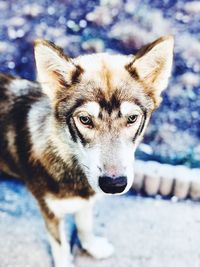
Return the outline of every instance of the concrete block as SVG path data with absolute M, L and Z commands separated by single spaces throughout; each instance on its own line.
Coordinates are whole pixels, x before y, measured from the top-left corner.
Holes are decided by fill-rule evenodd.
M 136 173 L 135 176 L 133 184 L 133 188 L 138 192 L 142 189 L 143 185 L 144 178 L 144 174 L 140 173 Z
M 145 167 L 144 170 L 144 189 L 148 196 L 154 196 L 158 193 L 160 185 L 160 177 L 158 174 L 159 163 L 151 161 L 150 161 L 148 162 L 147 162 Z
M 167 164 L 160 164 L 160 168 L 158 170 L 158 174 L 160 177 L 160 186 L 159 191 L 162 196 L 167 196 L 171 194 L 173 190 L 174 178 L 174 174 L 173 176 L 174 170 L 174 166 Z
M 142 188 L 143 187 L 144 175 L 143 168 L 144 170 L 145 162 L 143 161 L 138 160 L 136 161 L 135 162 L 135 175 L 133 184 L 133 188 L 137 191 L 139 192 Z
M 191 198 L 194 200 L 200 200 L 200 169 L 192 169 L 191 172 L 191 180 L 190 193 L 189 193 Z
M 175 168 L 174 177 L 175 179 L 174 194 L 178 199 L 184 199 L 188 196 L 190 188 L 191 179 L 190 174 L 190 172 L 188 168 L 184 166 L 176 166 Z

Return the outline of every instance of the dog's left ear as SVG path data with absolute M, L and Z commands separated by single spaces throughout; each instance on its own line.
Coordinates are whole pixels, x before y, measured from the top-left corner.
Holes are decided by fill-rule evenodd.
M 64 54 L 63 50 L 52 43 L 48 41 L 44 40 L 36 40 L 34 44 L 34 49 L 35 57 L 37 72 L 38 80 L 41 84 L 43 91 L 51 100 L 55 100 L 57 93 L 62 90 L 67 90 L 69 86 L 74 82 L 72 81 L 80 75 L 82 71 L 81 67 L 74 64 L 73 60 Z
M 132 62 L 127 65 L 126 68 L 132 75 L 134 77 L 138 79 L 143 82 L 146 86 L 154 95 L 158 103 L 159 101 L 160 95 L 162 91 L 166 88 L 168 84 L 168 80 L 171 74 L 172 65 L 173 59 L 173 54 L 174 40 L 173 36 L 165 36 L 158 39 L 152 43 L 144 47 L 137 53 Z

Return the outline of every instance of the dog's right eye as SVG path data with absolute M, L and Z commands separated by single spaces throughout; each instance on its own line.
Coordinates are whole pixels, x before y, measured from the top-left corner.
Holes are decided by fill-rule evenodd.
M 92 119 L 88 116 L 84 116 L 82 115 L 78 117 L 80 118 L 79 119 L 82 124 L 88 127 L 93 127 Z

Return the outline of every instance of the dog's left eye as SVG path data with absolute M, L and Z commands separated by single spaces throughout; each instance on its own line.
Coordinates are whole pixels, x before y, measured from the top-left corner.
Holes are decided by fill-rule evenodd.
M 136 122 L 138 117 L 138 115 L 133 115 L 129 116 L 127 120 L 127 124 L 132 124 Z
M 79 118 L 80 121 L 83 125 L 91 127 L 93 126 L 92 120 L 89 116 L 85 116 L 81 115 Z

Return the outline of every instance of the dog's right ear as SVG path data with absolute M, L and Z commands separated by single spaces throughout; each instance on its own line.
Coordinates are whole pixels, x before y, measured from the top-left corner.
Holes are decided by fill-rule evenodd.
M 56 94 L 62 90 L 66 90 L 73 82 L 74 76 L 77 80 L 77 78 L 83 71 L 81 67 L 74 64 L 73 60 L 64 54 L 63 50 L 52 43 L 48 41 L 44 40 L 36 40 L 34 44 L 34 49 L 38 80 L 41 84 L 44 93 L 49 96 L 50 100 L 55 100 Z

